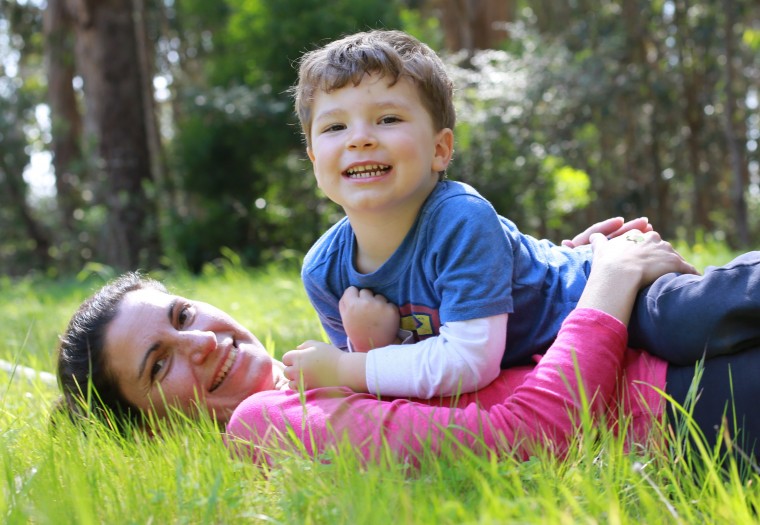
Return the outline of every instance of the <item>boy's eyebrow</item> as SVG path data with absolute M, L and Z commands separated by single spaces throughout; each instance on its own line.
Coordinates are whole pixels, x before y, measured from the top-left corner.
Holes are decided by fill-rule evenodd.
M 139 380 L 143 375 L 148 361 L 151 354 L 158 350 L 162 344 L 159 342 L 154 342 L 150 347 L 145 353 L 141 361 L 138 371 L 137 379 Z M 174 298 L 170 303 L 167 312 L 168 320 L 170 324 L 173 322 L 173 313 L 175 308 L 178 302 L 178 298 Z
M 392 98 L 388 99 L 381 99 L 373 101 L 372 106 L 377 109 L 394 108 L 406 109 L 411 106 L 405 99 L 397 98 Z M 339 106 L 320 113 L 316 113 L 313 120 L 316 121 L 322 119 L 329 119 L 338 117 L 351 111 L 343 106 Z
M 316 113 L 313 120 L 316 121 L 320 119 L 330 119 L 334 118 L 339 115 L 345 113 L 345 108 L 339 107 L 324 112 Z

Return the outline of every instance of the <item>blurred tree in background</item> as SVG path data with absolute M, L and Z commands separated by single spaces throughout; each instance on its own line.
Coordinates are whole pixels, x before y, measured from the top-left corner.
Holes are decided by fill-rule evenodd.
M 295 63 L 303 52 L 346 33 L 373 28 L 401 28 L 414 34 L 442 53 L 456 81 L 458 116 L 455 159 L 448 176 L 470 182 L 526 232 L 559 240 L 605 217 L 647 215 L 666 237 L 691 240 L 708 234 L 737 248 L 756 246 L 760 237 L 760 109 L 760 7 L 755 0 L 638 0 L 562 2 L 551 0 L 383 0 L 319 2 L 315 0 L 47 0 L 6 0 L 0 3 L 0 228 L 0 273 L 21 275 L 33 269 L 51 274 L 76 272 L 90 261 L 121 268 L 179 266 L 196 270 L 232 249 L 247 265 L 298 258 L 341 213 L 317 191 L 287 91 L 295 80 Z

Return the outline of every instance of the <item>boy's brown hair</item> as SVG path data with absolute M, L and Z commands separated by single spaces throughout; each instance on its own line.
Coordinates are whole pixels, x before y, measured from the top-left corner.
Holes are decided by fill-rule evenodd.
M 453 102 L 453 84 L 441 59 L 430 47 L 404 32 L 395 30 L 374 30 L 354 34 L 331 42 L 320 48 L 306 53 L 300 58 L 298 84 L 291 89 L 294 96 L 296 109 L 307 145 L 310 145 L 313 100 L 318 90 L 328 93 L 345 87 L 350 81 L 356 87 L 366 74 L 378 74 L 389 79 L 391 86 L 404 76 L 414 83 L 437 131 L 446 128 L 454 129 L 456 117 Z

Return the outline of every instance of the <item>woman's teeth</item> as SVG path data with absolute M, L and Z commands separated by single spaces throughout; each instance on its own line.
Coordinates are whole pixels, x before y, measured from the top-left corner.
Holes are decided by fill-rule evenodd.
M 236 347 L 233 347 L 229 353 L 225 361 L 213 383 L 210 392 L 211 392 L 218 388 L 226 377 L 236 358 L 240 350 Z

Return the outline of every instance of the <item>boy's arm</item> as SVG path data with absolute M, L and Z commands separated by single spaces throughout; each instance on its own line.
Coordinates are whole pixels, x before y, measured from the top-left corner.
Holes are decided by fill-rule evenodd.
M 355 353 L 345 353 L 330 345 L 310 340 L 283 356 L 286 377 L 290 380 L 290 387 L 316 388 L 330 386 L 347 386 L 357 392 L 369 392 L 387 396 L 428 398 L 472 392 L 486 386 L 498 375 L 505 346 L 507 314 L 472 320 L 446 323 L 440 328 L 440 334 L 417 343 L 400 346 L 392 343 L 398 342 L 399 315 L 397 307 L 380 295 L 368 290 L 351 287 L 344 292 L 340 302 L 341 316 Z
M 395 345 L 376 349 L 368 353 L 365 368 L 367 385 L 369 392 L 385 396 L 404 397 L 414 397 L 424 399 L 442 396 L 451 396 L 476 391 L 486 386 L 498 376 L 506 342 L 507 313 L 484 318 L 446 323 L 441 326 L 439 335 L 408 345 Z
M 365 369 L 367 354 L 345 352 L 330 344 L 314 340 L 304 342 L 295 349 L 284 354 L 282 360 L 285 365 L 284 375 L 289 379 L 289 388 L 296 390 L 300 388 L 308 389 L 332 386 L 346 386 L 357 392 L 367 392 L 366 375 Z
M 282 356 L 286 367 L 285 374 L 291 382 L 291 389 L 301 385 L 305 388 L 315 388 L 329 386 L 347 386 L 358 392 L 369 392 L 385 396 L 428 398 L 453 395 L 479 390 L 498 376 L 506 339 L 507 313 L 486 318 L 447 323 L 442 326 L 439 335 L 410 345 L 392 345 L 375 349 L 367 353 L 346 353 L 329 344 L 309 341 Z

